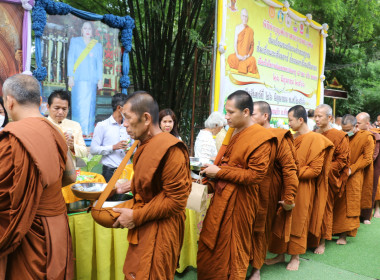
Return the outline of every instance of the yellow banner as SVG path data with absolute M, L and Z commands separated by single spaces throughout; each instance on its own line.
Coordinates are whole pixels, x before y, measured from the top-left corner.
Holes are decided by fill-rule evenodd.
M 271 104 L 274 117 L 287 117 L 287 112 L 290 107 L 298 104 L 308 108 L 315 108 L 324 97 L 318 91 L 320 87 L 320 76 L 323 65 L 320 59 L 324 55 L 321 31 L 322 27 L 318 24 L 289 8 L 284 8 L 282 4 L 275 1 L 247 0 L 228 0 L 223 2 L 224 9 L 217 9 L 223 13 L 223 26 L 218 26 L 218 33 L 223 33 L 219 42 L 219 52 L 224 44 L 225 53 L 216 55 L 220 58 L 220 64 L 216 68 L 215 90 L 214 109 L 222 112 L 226 98 L 233 92 L 237 90 L 246 90 L 252 97 L 254 101 L 262 100 Z

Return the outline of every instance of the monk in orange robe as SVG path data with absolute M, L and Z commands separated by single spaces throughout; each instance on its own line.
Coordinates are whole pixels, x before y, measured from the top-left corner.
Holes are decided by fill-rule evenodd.
M 288 242 L 290 236 L 291 216 L 291 211 L 295 206 L 294 202 L 298 186 L 297 164 L 295 148 L 293 142 L 293 138 L 289 130 L 270 127 L 271 111 L 270 105 L 264 101 L 254 102 L 254 108 L 252 116 L 254 122 L 268 129 L 276 136 L 278 145 L 274 165 L 273 173 L 267 174 L 259 189 L 259 199 L 260 209 L 265 211 L 259 213 L 254 225 L 254 234 L 252 238 L 253 248 L 253 259 L 251 263 L 253 267 L 252 274 L 249 280 L 260 279 L 260 270 L 264 262 L 268 248 L 269 239 L 272 232 L 272 224 L 274 229 L 273 233 Z
M 375 199 L 375 208 L 374 217 L 376 218 L 380 218 L 380 179 L 377 187 L 377 191 Z M 374 124 L 374 127 L 370 130 L 376 133 L 380 134 L 380 115 L 377 116 L 377 120 Z
M 375 206 L 374 217 L 376 218 L 380 218 L 380 181 L 379 179 L 378 187 L 375 199 Z
M 250 75 L 255 78 L 260 78 L 257 67 L 255 57 L 252 56 L 254 49 L 254 32 L 252 28 L 247 25 L 248 21 L 248 14 L 247 10 L 243 8 L 241 11 L 241 17 L 242 23 L 236 26 L 235 32 L 234 45 L 235 53 L 229 55 L 227 61 L 230 67 L 238 71 L 238 73 L 246 74 Z
M 377 190 L 377 192 L 375 198 L 375 206 L 374 217 L 376 218 L 380 218 L 380 177 L 379 179 Z
M 327 138 L 333 143 L 335 148 L 334 151 L 331 165 L 331 169 L 328 176 L 328 182 L 329 186 L 328 195 L 324 217 L 322 222 L 321 235 L 316 237 L 312 235 L 309 236 L 308 247 L 313 248 L 317 247 L 314 252 L 317 254 L 323 254 L 325 250 L 325 240 L 332 240 L 333 214 L 335 206 L 334 202 L 343 192 L 348 179 L 350 154 L 349 138 L 347 134 L 344 132 L 331 127 L 333 112 L 331 107 L 325 103 L 316 107 L 314 115 L 316 124 L 318 128 L 316 132 L 320 133 Z
M 258 187 L 273 164 L 276 146 L 275 136 L 268 130 L 253 122 L 251 116 L 253 108 L 252 97 L 246 91 L 237 91 L 228 96 L 225 108 L 227 113 L 226 118 L 230 129 L 226 137 L 231 134 L 231 129 L 235 129 L 228 145 L 221 148 L 214 165 L 208 165 L 204 172 L 208 177 L 213 179 L 210 185 L 214 192 L 214 196 L 207 212 L 198 244 L 197 269 L 199 280 L 210 279 L 245 279 L 249 262 L 253 251 L 251 239 L 253 234 L 253 225 L 258 208 Z
M 40 84 L 34 77 L 20 74 L 11 77 L 6 80 L 3 87 L 5 106 L 9 115 L 15 121 L 8 124 L 0 134 L 0 157 L 2 163 L 0 167 L 0 279 L 18 280 L 53 279 L 72 279 L 74 270 L 71 246 L 71 239 L 65 202 L 61 191 L 62 185 L 74 182 L 76 177 L 72 159 L 67 160 L 68 150 L 63 134 L 54 127 L 47 119 L 43 118 L 39 112 L 40 100 Z
M 380 146 L 380 135 L 378 130 L 371 129 L 370 116 L 367 112 L 360 112 L 356 117 L 359 131 L 360 130 L 370 131 L 373 135 L 375 139 L 375 149 L 373 155 L 373 179 L 372 200 L 372 204 L 370 208 L 362 209 L 361 212 L 361 217 L 360 217 L 364 224 L 371 224 L 370 220 L 371 220 L 378 186 L 380 173 L 380 158 L 379 154 Z
M 360 132 L 357 127 L 357 121 L 355 117 L 351 115 L 345 115 L 342 119 L 342 130 L 347 133 L 350 138 L 350 151 L 351 149 L 349 178 L 345 190 L 335 201 L 335 206 L 333 216 L 333 235 L 340 235 L 337 244 L 343 245 L 347 244 L 346 236 L 356 236 L 357 230 L 360 226 L 360 222 L 359 218 L 361 209 L 371 207 L 371 202 L 373 183 L 373 167 L 374 137 L 371 132 L 362 130 Z M 364 192 L 365 196 L 362 195 Z
M 124 208 L 115 208 L 114 211 L 121 213 L 113 227 L 129 228 L 128 238 L 129 246 L 123 270 L 126 279 L 174 279 L 175 271 L 177 267 L 184 236 L 185 218 L 185 209 L 191 185 L 189 156 L 185 144 L 170 134 L 162 132 L 159 126 L 159 112 L 157 103 L 147 92 L 137 92 L 127 97 L 127 101 L 122 110 L 125 117 L 124 125 L 127 129 L 128 134 L 135 140 L 140 140 L 141 144 L 136 151 L 133 161 L 134 169 L 134 175 L 130 185 L 119 191 L 127 192 L 131 190 L 134 196 L 132 209 Z
M 377 190 L 375 198 L 375 206 L 374 217 L 376 218 L 380 218 L 380 179 L 379 177 L 377 178 L 379 182 L 378 183 Z M 371 131 L 376 133 L 380 134 L 380 128 L 372 128 Z M 378 116 L 377 117 L 377 123 L 380 123 L 380 115 Z M 379 156 L 378 157 L 379 159 Z
M 310 131 L 307 125 L 307 114 L 305 108 L 299 104 L 289 109 L 288 113 L 289 119 L 289 125 L 296 133 L 294 142 L 299 163 L 299 184 L 292 216 L 291 234 L 288 244 L 274 235 L 268 250 L 279 255 L 274 258 L 266 260 L 265 263 L 269 265 L 285 261 L 285 253 L 292 255 L 291 260 L 287 266 L 287 270 L 298 270 L 299 266 L 299 255 L 305 253 L 307 248 L 307 238 L 309 233 L 315 236 L 319 236 L 328 193 L 328 178 L 333 150 L 333 144 L 325 137 L 317 133 Z

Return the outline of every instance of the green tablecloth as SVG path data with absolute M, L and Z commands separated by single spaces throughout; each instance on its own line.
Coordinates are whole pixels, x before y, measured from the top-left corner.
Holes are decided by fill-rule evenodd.
M 128 247 L 127 235 L 128 229 L 109 229 L 96 224 L 92 218 L 90 213 L 82 213 L 69 216 L 69 222 L 73 243 L 73 248 L 75 260 L 76 279 L 88 280 L 92 279 L 107 280 L 109 279 L 124 280 L 123 267 Z M 197 245 L 199 234 L 204 216 L 204 214 L 200 214 L 192 210 L 186 209 L 186 217 L 184 242 L 181 253 L 179 267 L 176 271 L 181 272 L 188 266 L 196 267 Z

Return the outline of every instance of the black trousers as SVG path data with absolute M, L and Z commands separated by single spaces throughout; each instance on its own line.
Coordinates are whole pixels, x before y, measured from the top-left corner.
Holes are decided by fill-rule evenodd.
M 109 166 L 103 165 L 103 167 L 102 174 L 106 181 L 108 183 L 117 168 L 107 167 Z
M 108 183 L 112 177 L 114 173 L 117 168 L 113 168 L 103 165 L 103 167 L 102 174 L 106 181 Z M 114 195 L 108 198 L 107 201 L 118 201 L 125 200 L 124 195 L 125 194 L 114 194 Z

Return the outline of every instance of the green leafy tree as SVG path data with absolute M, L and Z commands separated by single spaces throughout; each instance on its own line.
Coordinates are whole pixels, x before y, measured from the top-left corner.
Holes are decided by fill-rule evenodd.
M 380 108 L 379 104 L 380 94 L 378 87 L 380 80 L 379 70 L 380 65 L 378 63 L 380 56 L 378 48 L 380 44 L 380 21 L 378 20 L 380 15 L 380 2 L 376 0 L 369 0 L 365 1 L 355 0 L 295 0 L 291 2 L 291 7 L 304 14 L 309 13 L 313 14 L 313 19 L 320 23 L 329 23 L 329 28 L 327 40 L 326 65 L 326 77 L 329 81 L 335 76 L 348 92 L 349 96 L 347 100 L 337 100 L 337 115 L 342 115 L 347 113 L 356 114 L 362 111 L 370 111 L 374 114 L 375 109 L 370 109 L 377 104 L 377 108 Z M 326 98 L 326 103 L 332 103 L 332 100 Z
M 111 13 L 122 16 L 128 14 L 135 19 L 136 27 L 133 32 L 133 46 L 130 56 L 130 73 L 135 90 L 147 90 L 156 98 L 161 109 L 166 108 L 173 109 L 179 120 L 181 137 L 189 144 L 191 129 L 192 125 L 199 129 L 210 112 L 210 80 L 212 69 L 212 57 L 215 9 L 214 1 L 190 0 L 157 0 L 153 1 L 141 0 L 114 0 L 108 1 L 96 0 L 92 1 L 84 0 L 66 0 L 65 2 L 75 7 L 101 14 L 106 13 Z M 195 90 L 195 117 L 194 124 L 192 124 L 193 93 Z

